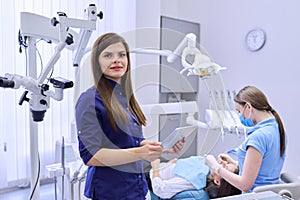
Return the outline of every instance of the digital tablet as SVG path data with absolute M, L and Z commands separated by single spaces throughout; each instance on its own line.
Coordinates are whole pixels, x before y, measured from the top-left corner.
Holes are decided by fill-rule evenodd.
M 196 130 L 198 126 L 194 125 L 196 126 L 191 126 L 179 127 L 177 128 L 162 141 L 161 145 L 163 146 L 164 150 L 171 149 L 178 141 L 183 139 L 185 136 L 185 138 L 187 137 Z

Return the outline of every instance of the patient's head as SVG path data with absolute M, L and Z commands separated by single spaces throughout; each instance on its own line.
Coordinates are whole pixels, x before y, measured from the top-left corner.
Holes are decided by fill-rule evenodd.
M 211 172 L 207 177 L 207 185 L 206 190 L 208 193 L 210 198 L 217 198 L 235 195 L 241 194 L 241 191 L 229 183 L 211 170 L 210 172 Z M 238 174 L 238 168 L 234 165 L 230 163 L 224 166 L 226 169 L 237 174 Z
M 227 164 L 223 164 L 223 167 L 229 171 L 234 173 L 238 173 L 238 169 L 236 165 L 231 163 L 225 163 Z M 221 182 L 222 177 L 217 174 L 212 170 L 210 168 L 210 173 L 215 184 L 219 186 L 220 184 L 220 180 Z

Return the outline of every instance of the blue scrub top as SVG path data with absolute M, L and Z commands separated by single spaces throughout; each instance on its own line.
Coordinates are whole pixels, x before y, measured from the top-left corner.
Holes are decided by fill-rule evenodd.
M 142 140 L 144 140 L 142 132 L 142 128 L 132 114 L 129 113 L 127 108 L 124 88 L 120 85 L 110 80 L 114 93 L 126 112 L 128 113 L 129 119 L 129 124 L 125 126 L 118 126 L 117 132 L 115 132 L 109 122 L 107 113 L 100 96 L 94 87 L 89 88 L 86 92 L 82 93 L 78 100 L 75 108 L 76 112 L 76 123 L 78 134 L 79 148 L 80 156 L 85 164 L 92 158 L 94 154 L 102 148 L 121 149 L 139 147 Z M 148 190 L 146 179 L 144 174 L 142 160 L 130 163 L 111 167 L 100 167 L 90 166 L 88 169 L 84 193 L 86 197 L 94 199 L 109 200 L 123 200 L 127 199 L 144 200 Z
M 248 138 L 238 147 L 237 154 L 239 166 L 239 174 L 241 175 L 243 171 L 243 166 L 245 159 L 247 147 L 251 146 L 258 150 L 261 154 L 263 158 L 259 172 L 257 177 L 253 186 L 249 192 L 252 192 L 255 187 L 265 185 L 275 184 L 279 183 L 279 179 L 285 158 L 285 153 L 281 158 L 280 153 L 280 135 L 278 125 L 275 118 L 271 118 L 263 121 L 257 124 L 252 128 L 248 134 Z

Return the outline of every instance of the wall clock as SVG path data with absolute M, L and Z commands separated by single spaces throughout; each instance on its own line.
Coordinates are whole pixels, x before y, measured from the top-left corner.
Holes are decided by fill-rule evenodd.
M 247 33 L 245 40 L 247 46 L 250 51 L 257 51 L 261 49 L 264 45 L 266 40 L 266 35 L 264 31 L 260 28 L 255 28 L 251 30 Z

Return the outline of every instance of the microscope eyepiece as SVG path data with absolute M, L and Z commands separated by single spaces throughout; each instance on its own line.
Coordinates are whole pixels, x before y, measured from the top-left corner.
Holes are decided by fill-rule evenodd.
M 0 87 L 7 88 L 14 88 L 15 83 L 13 82 L 15 81 L 9 80 L 8 79 L 4 77 L 0 77 Z

